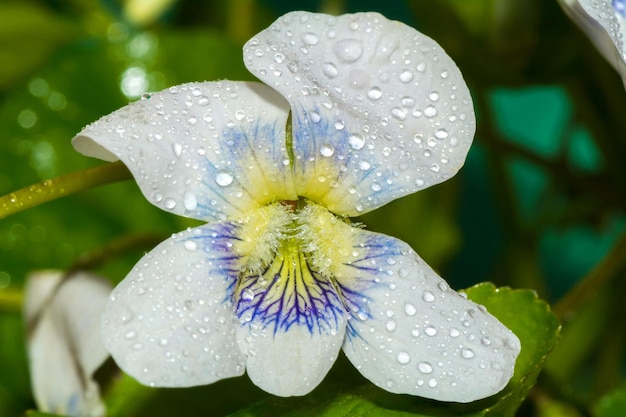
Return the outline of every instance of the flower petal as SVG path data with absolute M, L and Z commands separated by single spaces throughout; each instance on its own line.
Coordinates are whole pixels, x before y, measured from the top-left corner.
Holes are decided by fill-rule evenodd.
M 247 42 L 244 48 L 245 64 L 251 72 L 285 96 L 291 104 L 293 115 L 293 150 L 295 158 L 295 178 L 298 194 L 319 202 L 333 212 L 346 215 L 355 215 L 374 209 L 392 200 L 445 180 L 454 175 L 464 162 L 475 130 L 475 121 L 471 98 L 458 68 L 437 43 L 402 23 L 391 21 L 376 13 L 360 13 L 336 17 L 305 12 L 293 12 L 285 15 Z
M 282 396 L 304 395 L 316 387 L 324 377 L 334 362 L 342 345 L 346 323 L 346 312 L 336 291 L 330 280 L 310 269 L 307 259 L 296 242 L 287 242 L 278 252 L 275 259 L 263 273 L 244 277 L 237 289 L 237 314 L 242 324 L 236 335 L 240 349 L 248 356 L 246 365 L 247 371 L 252 381 L 267 392 Z
M 626 84 L 626 45 L 624 41 L 626 34 L 626 3 L 622 0 L 559 0 L 561 6 L 574 22 L 576 22 L 592 41 L 608 62 L 618 71 Z
M 517 337 L 482 307 L 455 292 L 405 243 L 390 237 L 361 230 L 355 259 L 345 264 L 337 280 L 346 304 L 353 315 L 348 325 L 343 351 L 361 373 L 377 385 L 391 392 L 411 394 L 443 401 L 468 402 L 490 396 L 502 390 L 512 376 L 516 358 L 520 350 L 520 343 Z
M 222 220 L 229 215 L 236 215 L 275 200 L 296 198 L 288 165 L 289 157 L 285 146 L 285 127 L 288 114 L 287 103 L 276 93 L 262 84 L 224 81 L 185 84 L 152 94 L 101 119 L 86 128 L 73 139 L 73 146 L 83 154 L 108 160 L 121 159 L 129 168 L 147 199 L 158 207 L 173 213 L 203 220 Z
M 207 384 L 224 378 L 241 375 L 244 371 L 244 358 L 236 347 L 235 334 L 236 324 L 231 297 L 238 274 L 239 257 L 232 252 L 232 244 L 238 240 L 235 234 L 236 226 L 230 223 L 217 223 L 181 232 L 160 244 L 143 258 L 132 271 L 114 290 L 103 314 L 102 333 L 105 345 L 121 368 L 143 384 L 154 386 L 182 387 Z
M 66 277 L 62 272 L 47 271 L 30 275 L 26 286 L 24 311 L 29 333 L 28 348 L 30 361 L 31 379 L 35 400 L 40 411 L 76 416 L 104 416 L 105 407 L 100 397 L 99 389 L 92 377 L 108 356 L 100 339 L 98 324 L 102 310 L 111 290 L 111 285 L 105 280 L 87 273 L 79 272 Z

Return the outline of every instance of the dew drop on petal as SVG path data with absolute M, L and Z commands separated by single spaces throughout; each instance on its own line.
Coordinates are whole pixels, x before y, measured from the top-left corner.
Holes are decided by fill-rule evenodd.
M 440 129 L 438 129 L 435 133 L 435 137 L 439 139 L 445 139 L 448 137 L 448 133 L 446 129 L 442 128 Z
M 362 135 L 358 133 L 354 133 L 349 136 L 348 141 L 352 149 L 357 150 L 359 150 L 363 148 L 365 144 L 365 140 L 363 136 Z
M 175 156 L 179 157 L 181 156 L 183 147 L 182 146 L 180 143 L 176 143 L 172 144 L 172 149 L 175 155 Z
M 370 89 L 367 93 L 368 98 L 375 101 L 375 100 L 379 100 L 382 96 L 382 92 L 380 88 L 375 86 L 371 88 Z
M 424 329 L 425 334 L 429 336 L 434 336 L 437 334 L 437 330 L 434 326 L 430 325 Z
M 304 44 L 311 46 L 315 45 L 319 42 L 319 38 L 316 34 L 312 33 L 309 32 L 302 35 L 302 40 Z
M 226 172 L 220 172 L 216 175 L 215 179 L 216 183 L 221 186 L 226 186 L 230 185 L 233 181 L 233 177 L 230 173 Z
M 170 198 L 166 198 L 164 202 L 164 207 L 167 209 L 174 209 L 176 205 L 176 201 Z
M 423 302 L 424 301 L 429 303 L 434 301 L 435 299 L 435 297 L 433 293 L 429 291 L 424 291 L 422 295 Z
M 347 63 L 351 63 L 357 61 L 362 55 L 363 51 L 363 47 L 361 41 L 354 39 L 345 39 L 337 42 L 334 46 L 333 50 L 336 56 L 341 60 Z
M 438 92 L 431 92 L 429 95 L 430 100 L 433 101 L 438 101 L 440 97 Z
M 197 243 L 193 240 L 186 240 L 184 243 L 184 247 L 189 251 L 195 251 L 199 248 L 198 247 Z
M 336 67 L 333 63 L 327 62 L 322 65 L 322 70 L 324 74 L 325 75 L 329 78 L 333 78 L 337 77 L 338 73 L 338 71 Z
M 431 377 L 428 381 L 428 386 L 431 388 L 435 388 L 437 386 L 437 382 L 436 379 L 432 378 Z
M 197 207 L 197 199 L 195 194 L 191 192 L 186 192 L 183 197 L 183 204 L 186 210 L 192 211 L 196 209 Z
M 413 316 L 415 315 L 417 311 L 414 305 L 410 303 L 407 302 L 405 305 L 405 313 L 409 316 Z
M 401 82 L 406 83 L 410 82 L 413 78 L 413 74 L 412 72 L 408 70 L 405 70 L 400 73 L 399 78 Z
M 425 108 L 423 113 L 424 113 L 425 116 L 431 118 L 436 116 L 437 114 L 437 110 L 434 106 L 430 105 Z
M 396 323 L 394 320 L 390 320 L 386 322 L 385 326 L 388 331 L 393 332 L 396 328 Z
M 241 297 L 243 301 L 248 301 L 248 302 L 253 300 L 255 296 L 254 292 L 251 289 L 247 288 L 242 292 Z
M 329 157 L 333 155 L 334 154 L 334 150 L 333 146 L 329 144 L 324 144 L 326 145 L 322 145 L 320 149 L 320 154 L 325 157 Z
M 403 351 L 399 351 L 396 358 L 399 364 L 406 364 L 410 362 L 410 356 L 407 352 Z
M 461 357 L 465 359 L 470 359 L 474 357 L 474 352 L 472 349 L 468 348 L 463 348 L 461 351 Z
M 457 338 L 460 334 L 460 332 L 459 330 L 455 328 L 451 328 L 449 333 L 451 337 Z
M 430 363 L 426 362 L 420 362 L 417 366 L 418 370 L 422 373 L 425 374 L 429 374 L 433 372 L 433 369 Z

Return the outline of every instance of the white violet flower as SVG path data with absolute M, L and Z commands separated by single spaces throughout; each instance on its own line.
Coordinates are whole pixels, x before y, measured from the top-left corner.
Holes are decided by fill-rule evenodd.
M 457 67 L 437 43 L 408 26 L 373 13 L 333 16 L 303 12 L 288 13 L 246 43 L 244 51 L 246 67 L 265 83 L 224 81 L 185 84 L 146 96 L 85 128 L 73 141 L 78 152 L 112 161 L 119 158 L 128 166 L 145 196 L 156 206 L 178 215 L 203 220 L 208 224 L 175 234 L 148 253 L 113 291 L 102 318 L 103 341 L 120 368 L 149 386 L 183 387 L 205 384 L 247 372 L 254 384 L 279 396 L 304 395 L 320 384 L 341 350 L 365 377 L 386 390 L 447 401 L 468 402 L 499 392 L 510 380 L 521 344 L 516 336 L 483 308 L 455 292 L 404 242 L 351 225 L 347 218 L 373 210 L 393 200 L 451 178 L 463 164 L 476 127 L 470 94 Z
M 30 365 L 31 383 L 35 400 L 40 411 L 79 417 L 100 417 L 105 415 L 105 406 L 101 398 L 98 385 L 94 379 L 94 374 L 109 356 L 101 341 L 99 325 L 101 315 L 112 288 L 109 282 L 104 279 L 85 272 L 78 272 L 68 275 L 58 271 L 40 271 L 30 275 L 26 283 L 24 305 L 24 315 L 26 323 L 28 338 L 27 342 Z

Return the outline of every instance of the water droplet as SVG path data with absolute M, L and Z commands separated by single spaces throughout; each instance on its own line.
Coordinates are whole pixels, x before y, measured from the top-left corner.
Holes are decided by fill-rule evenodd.
M 146 100 L 150 99 L 152 95 L 150 94 L 152 93 L 143 93 L 141 96 L 141 98 L 142 100 Z
M 412 316 L 416 314 L 416 309 L 414 305 L 410 303 L 406 302 L 408 303 L 405 303 L 405 312 L 408 316 Z
M 424 329 L 425 334 L 432 337 L 433 335 L 434 337 L 437 333 L 437 329 L 434 326 L 430 325 Z
M 489 337 L 485 336 L 480 339 L 480 340 L 483 345 L 487 346 L 491 344 L 491 341 Z
M 167 209 L 174 209 L 176 205 L 176 201 L 170 198 L 167 198 L 164 202 L 164 207 Z
M 179 157 L 181 156 L 183 147 L 182 146 L 180 143 L 175 143 L 172 145 L 172 149 L 175 155 L 175 156 Z
M 435 297 L 433 293 L 429 291 L 424 291 L 422 295 L 423 302 L 424 301 L 429 303 L 434 301 L 435 299 Z
M 186 240 L 184 243 L 185 248 L 189 251 L 195 251 L 199 248 L 198 247 L 197 243 L 193 240 Z
M 399 78 L 401 82 L 406 83 L 410 82 L 413 78 L 413 74 L 412 72 L 408 70 L 404 70 L 399 74 Z
M 444 79 L 448 78 L 449 74 L 447 70 L 445 70 L 441 72 L 440 76 Z
M 245 112 L 242 110 L 236 110 L 235 115 L 236 120 L 240 121 L 244 119 L 245 117 Z
M 407 97 L 403 97 L 401 101 L 401 105 L 406 108 L 410 108 L 415 105 L 415 101 L 413 98 L 406 96 Z
M 345 122 L 342 120 L 336 120 L 334 124 L 335 129 L 340 130 L 344 129 L 345 125 Z
M 320 150 L 320 154 L 325 157 L 329 157 L 333 155 L 334 153 L 334 148 L 332 145 L 328 144 L 325 144 L 321 146 Z
M 230 185 L 233 181 L 233 177 L 230 173 L 226 172 L 220 172 L 216 175 L 215 179 L 216 183 L 221 186 L 226 186 Z
M 470 359 L 474 357 L 474 355 L 475 355 L 473 350 L 469 348 L 463 348 L 461 351 L 461 357 L 465 359 Z
M 397 119 L 398 120 L 403 121 L 407 118 L 406 117 L 407 112 L 404 110 L 397 107 L 394 107 L 391 112 L 393 117 Z
M 380 88 L 375 86 L 371 88 L 370 89 L 367 94 L 368 98 L 369 98 L 372 100 L 379 100 L 382 96 L 382 92 Z
M 274 61 L 279 64 L 283 63 L 285 58 L 285 56 L 281 53 L 276 53 L 274 56 Z
M 429 95 L 430 100 L 433 101 L 438 101 L 440 97 L 439 93 L 437 92 L 431 92 Z
M 448 137 L 448 133 L 446 129 L 442 128 L 440 129 L 438 129 L 435 133 L 435 137 L 437 137 L 439 139 L 445 139 Z
M 423 114 L 427 117 L 431 118 L 436 116 L 437 114 L 437 110 L 434 106 L 430 105 L 424 109 L 424 110 Z
M 354 39 L 345 39 L 337 42 L 334 46 L 333 50 L 336 56 L 340 59 L 345 62 L 350 63 L 357 61 L 362 55 L 363 51 L 363 47 L 361 41 Z
M 324 74 L 325 75 L 329 78 L 334 78 L 338 75 L 338 71 L 336 67 L 333 63 L 327 62 L 322 65 L 322 70 Z
M 437 386 L 437 382 L 434 378 L 430 378 L 428 381 L 428 386 L 431 388 L 435 388 Z
M 433 368 L 430 363 L 426 362 L 420 362 L 417 366 L 419 371 L 424 374 L 429 374 L 433 372 Z
M 359 167 L 360 169 L 365 171 L 370 169 L 371 167 L 370 163 L 369 163 L 366 161 L 360 161 L 359 163 Z
M 406 364 L 410 362 L 410 356 L 407 352 L 403 351 L 399 351 L 396 358 L 399 364 Z
M 308 112 L 311 121 L 315 123 L 317 123 L 321 121 L 321 117 L 318 112 L 313 111 L 309 111 L 309 114 Z
M 242 300 L 248 302 L 253 300 L 255 296 L 254 292 L 248 288 L 247 288 L 245 289 L 244 289 L 241 295 Z
M 186 210 L 192 211 L 196 209 L 197 207 L 197 199 L 195 194 L 191 192 L 186 192 L 183 197 L 183 204 Z
M 459 336 L 460 335 L 460 331 L 459 330 L 455 328 L 451 328 L 449 333 L 451 337 L 455 337 L 455 338 Z
M 137 334 L 135 331 L 129 331 L 125 333 L 125 338 L 129 340 L 136 338 Z
M 311 46 L 315 45 L 319 42 L 319 38 L 316 34 L 312 33 L 309 32 L 302 35 L 302 41 L 307 45 Z
M 386 322 L 385 326 L 388 331 L 393 332 L 396 328 L 396 323 L 394 320 L 390 320 Z
M 438 173 L 440 169 L 439 165 L 435 163 L 434 163 L 430 166 L 429 170 L 433 172 Z
M 363 148 L 365 144 L 365 140 L 363 136 L 362 135 L 358 133 L 354 133 L 349 136 L 348 141 L 353 150 L 359 150 Z

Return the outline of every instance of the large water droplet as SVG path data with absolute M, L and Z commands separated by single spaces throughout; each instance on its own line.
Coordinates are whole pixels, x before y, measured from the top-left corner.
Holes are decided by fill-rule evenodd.
M 196 251 L 198 247 L 198 244 L 193 240 L 186 240 L 184 243 L 184 247 L 189 251 Z
M 424 110 L 423 114 L 427 117 L 431 118 L 436 116 L 437 114 L 437 110 L 434 106 L 430 105 L 424 109 Z
M 375 86 L 371 88 L 370 89 L 367 94 L 368 98 L 369 98 L 372 100 L 379 100 L 382 96 L 382 92 L 380 88 Z
M 434 336 L 437 334 L 437 330 L 434 326 L 430 325 L 424 329 L 425 334 L 429 336 Z
M 405 303 L 405 312 L 408 316 L 412 316 L 416 314 L 416 309 L 414 305 L 410 303 L 406 302 L 408 303 Z
M 345 62 L 350 63 L 357 61 L 362 55 L 363 49 L 361 41 L 354 39 L 345 39 L 337 42 L 334 47 L 333 50 L 336 56 L 340 59 Z
M 365 144 L 365 140 L 363 136 L 362 135 L 358 133 L 354 133 L 349 136 L 348 141 L 352 149 L 359 150 L 363 148 Z
M 216 183 L 221 186 L 226 186 L 230 185 L 233 181 L 233 177 L 230 173 L 226 172 L 223 171 L 218 173 L 215 178 Z
M 442 128 L 439 128 L 435 133 L 435 137 L 436 137 L 439 139 L 445 139 L 448 137 L 448 133 L 446 129 Z
M 247 288 L 242 292 L 241 296 L 242 300 L 248 302 L 253 300 L 255 296 L 254 292 L 251 289 Z
M 433 368 L 430 363 L 426 362 L 420 362 L 417 366 L 419 371 L 424 374 L 429 374 L 433 372 Z
M 196 209 L 197 207 L 197 199 L 195 194 L 191 192 L 186 192 L 183 197 L 183 204 L 186 210 L 192 211 Z
M 334 78 L 338 75 L 338 71 L 336 67 L 333 63 L 327 62 L 322 65 L 322 70 L 324 74 L 325 75 L 329 78 Z
M 413 78 L 413 74 L 412 72 L 408 70 L 404 70 L 399 74 L 399 78 L 401 82 L 406 83 L 410 82 Z
M 393 332 L 396 328 L 396 323 L 394 320 L 390 320 L 386 322 L 385 326 L 388 331 Z
M 333 155 L 334 153 L 334 148 L 333 146 L 329 144 L 324 144 L 326 145 L 322 145 L 320 149 L 320 154 L 325 157 L 329 157 Z
M 465 359 L 470 359 L 474 357 L 474 355 L 475 355 L 473 350 L 469 348 L 463 348 L 461 351 L 461 357 Z
M 316 34 L 312 33 L 309 32 L 302 35 L 302 40 L 305 44 L 310 46 L 315 45 L 319 42 L 319 38 Z
M 396 358 L 399 364 L 406 364 L 410 362 L 410 356 L 407 352 L 403 351 L 399 351 Z
M 433 293 L 429 291 L 424 291 L 422 295 L 423 302 L 424 301 L 429 303 L 434 301 L 435 299 L 435 297 Z

